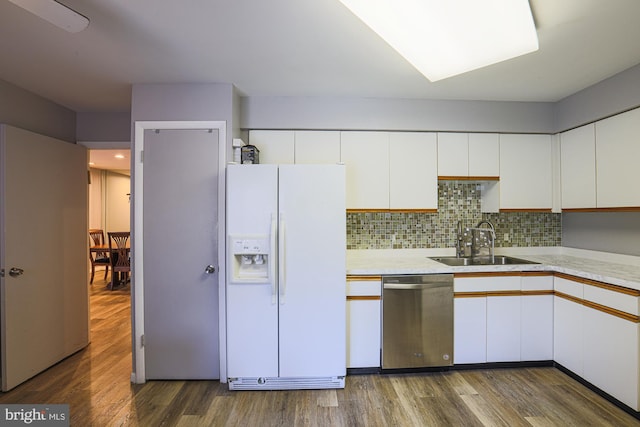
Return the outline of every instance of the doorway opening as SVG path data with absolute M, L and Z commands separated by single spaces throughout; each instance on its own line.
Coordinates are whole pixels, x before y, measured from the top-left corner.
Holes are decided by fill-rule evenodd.
M 103 230 L 106 245 L 109 232 L 130 231 L 131 205 L 131 185 L 130 148 L 122 149 L 89 149 L 88 180 L 88 228 Z M 131 313 L 131 292 L 130 285 L 126 283 L 112 290 L 111 278 L 113 273 L 110 268 L 105 272 L 106 266 L 96 266 L 93 281 L 88 282 L 89 290 L 89 310 L 91 330 L 92 335 L 98 333 L 102 323 L 115 314 Z M 119 328 L 116 336 L 116 330 L 112 330 L 114 340 L 123 340 L 130 342 L 130 316 L 127 316 L 126 326 Z M 118 345 L 111 348 L 121 353 L 118 357 L 131 358 L 131 347 Z M 89 262 L 88 269 L 92 269 Z

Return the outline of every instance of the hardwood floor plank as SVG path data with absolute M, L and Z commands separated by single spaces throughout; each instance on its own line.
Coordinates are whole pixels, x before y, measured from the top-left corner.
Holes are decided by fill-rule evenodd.
M 529 424 L 533 427 L 553 427 L 557 424 L 554 424 L 551 420 L 546 417 L 525 417 L 525 418 Z
M 451 371 L 449 375 L 445 376 L 445 380 L 449 385 L 457 394 L 462 395 L 474 395 L 478 394 L 477 390 L 470 385 L 465 376 L 464 371 Z
M 439 426 L 454 426 L 479 427 L 483 425 L 470 408 L 465 403 L 461 397 L 462 396 L 452 392 L 434 397 L 421 399 L 424 406 L 421 418 L 422 425 Z

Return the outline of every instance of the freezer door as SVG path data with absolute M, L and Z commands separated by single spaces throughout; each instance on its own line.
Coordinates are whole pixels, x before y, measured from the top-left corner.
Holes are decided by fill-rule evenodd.
M 345 375 L 346 371 L 346 313 L 346 236 L 345 165 L 281 165 L 279 180 L 280 190 L 279 197 L 280 251 L 281 255 L 279 272 L 280 344 L 280 377 L 316 377 Z
M 274 283 L 233 283 L 228 276 L 227 281 L 227 377 L 278 377 L 278 305 L 272 302 L 272 291 Z M 277 215 L 277 192 L 278 170 L 275 165 L 227 165 L 227 232 L 228 236 L 241 235 L 271 235 L 272 215 Z M 230 263 L 232 258 L 227 252 L 227 259 Z M 232 269 L 228 267 L 226 272 L 231 273 Z

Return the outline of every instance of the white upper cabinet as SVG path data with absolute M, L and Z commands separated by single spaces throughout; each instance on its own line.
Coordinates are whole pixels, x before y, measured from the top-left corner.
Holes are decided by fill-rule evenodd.
M 256 130 L 249 131 L 249 144 L 256 146 L 259 151 L 259 162 L 263 164 L 293 164 L 295 160 L 294 155 L 295 131 Z
M 390 132 L 389 137 L 389 169 L 390 209 L 425 209 L 436 210 L 438 205 L 437 184 L 437 145 L 435 133 L 417 132 Z
M 340 162 L 340 131 L 313 131 L 271 130 L 251 130 L 249 134 L 249 143 L 256 146 L 260 151 L 260 163 L 267 164 L 334 164 Z
M 463 133 L 438 133 L 438 176 L 442 179 L 469 178 L 485 178 L 498 179 L 500 173 L 499 164 L 499 138 L 497 134 Z
M 496 179 L 500 176 L 500 158 L 499 153 L 500 151 L 499 138 L 498 134 L 490 133 L 471 133 L 469 136 L 469 177 L 486 177 Z
M 437 133 L 438 144 L 438 176 L 443 177 L 467 177 L 469 173 L 468 133 Z
M 334 164 L 340 162 L 340 131 L 295 131 L 295 164 Z
M 341 160 L 346 166 L 347 199 L 346 204 L 348 209 L 389 209 L 389 170 L 390 166 L 389 157 L 389 134 L 385 132 L 375 132 L 343 131 L 341 135 Z
M 640 207 L 640 188 L 637 184 L 640 180 L 640 169 L 637 164 L 640 157 L 640 109 L 636 109 L 599 121 L 595 124 L 596 140 L 597 207 L 602 208 L 629 207 Z
M 502 134 L 500 138 L 500 209 L 507 210 L 546 210 L 550 212 L 553 206 L 552 169 L 552 140 L 550 135 L 514 134 Z
M 595 124 L 590 124 L 562 133 L 561 137 L 561 185 L 562 209 L 596 208 L 596 151 Z

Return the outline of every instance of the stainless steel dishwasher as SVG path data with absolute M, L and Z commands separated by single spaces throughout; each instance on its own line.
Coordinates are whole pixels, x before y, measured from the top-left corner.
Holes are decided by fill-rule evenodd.
M 453 364 L 453 274 L 448 274 L 383 276 L 382 325 L 382 369 L 414 368 L 427 367 L 449 366 Z

